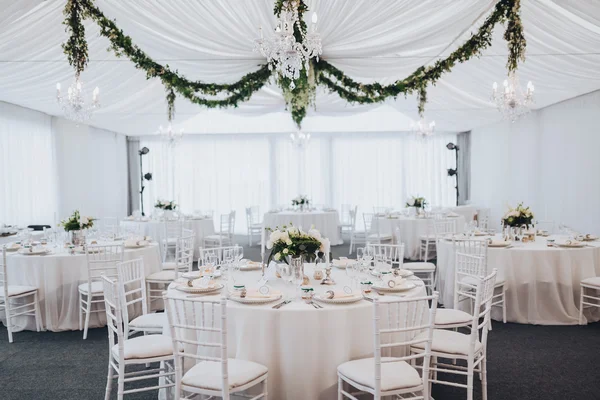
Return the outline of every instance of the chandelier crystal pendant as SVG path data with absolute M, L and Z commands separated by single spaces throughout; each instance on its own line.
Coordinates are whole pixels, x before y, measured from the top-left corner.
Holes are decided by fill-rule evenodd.
M 435 128 L 435 121 L 427 122 L 426 117 L 421 116 L 419 121 L 412 123 L 411 127 L 413 132 L 416 133 L 417 137 L 422 138 L 427 138 L 433 135 Z
M 290 134 L 290 139 L 293 146 L 299 149 L 303 149 L 307 147 L 311 137 L 310 132 L 306 134 L 300 131 L 298 131 L 298 132 Z
M 78 75 L 76 75 L 75 79 L 68 89 L 66 98 L 61 95 L 61 84 L 57 82 L 56 89 L 56 99 L 61 108 L 64 113 L 65 117 L 78 123 L 84 123 L 90 119 L 94 110 L 100 108 L 99 97 L 99 88 L 97 87 L 93 90 L 91 103 L 86 104 L 85 99 L 86 96 L 83 88 L 83 84 Z
M 183 128 L 178 131 L 174 131 L 170 122 L 166 129 L 160 124 L 159 128 L 157 132 L 170 146 L 175 147 L 183 137 Z
M 254 40 L 254 51 L 258 52 L 267 58 L 270 71 L 274 68 L 282 76 L 291 79 L 290 88 L 295 89 L 294 81 L 300 77 L 300 72 L 304 67 L 308 73 L 311 58 L 316 58 L 317 62 L 322 52 L 322 44 L 320 35 L 317 31 L 317 14 L 313 12 L 311 26 L 305 35 L 300 27 L 301 22 L 298 17 L 298 0 L 285 0 L 273 36 L 266 39 L 263 35 L 262 27 L 259 27 L 260 38 Z M 301 42 L 297 42 L 294 32 L 295 25 L 302 36 Z
M 528 82 L 525 93 L 521 89 L 518 77 L 515 72 L 511 72 L 507 80 L 504 80 L 502 89 L 498 91 L 498 84 L 494 81 L 493 88 L 492 99 L 505 119 L 515 122 L 519 117 L 529 112 L 533 101 L 534 86 L 531 81 Z

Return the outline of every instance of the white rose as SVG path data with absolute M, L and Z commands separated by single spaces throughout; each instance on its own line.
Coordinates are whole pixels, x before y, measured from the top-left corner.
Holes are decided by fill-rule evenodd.
M 278 241 L 280 238 L 282 233 L 278 230 L 274 230 L 276 231 L 271 232 L 270 237 L 270 241 L 274 243 Z
M 266 248 L 268 249 L 272 249 L 273 245 L 273 242 L 270 240 L 268 240 L 266 244 Z
M 275 260 L 279 260 L 281 259 L 281 255 L 280 253 L 276 253 L 274 257 Z
M 323 238 L 321 241 L 320 251 L 325 253 L 329 252 L 330 246 L 330 242 L 328 238 Z
M 89 220 L 88 221 L 88 217 L 82 217 L 80 221 L 81 226 L 83 226 L 87 224 L 88 224 Z
M 322 237 L 319 231 L 313 228 L 308 231 L 308 235 L 314 238 L 314 239 L 321 240 Z
M 284 254 L 288 254 L 289 253 L 289 249 L 285 248 L 283 251 Z
M 287 246 L 288 244 L 288 246 L 292 245 L 292 240 L 288 238 L 285 242 Z
M 296 227 L 292 226 L 291 226 L 287 229 L 287 233 L 290 234 L 298 234 L 299 232 L 299 231 Z
M 282 232 L 280 239 L 281 240 L 286 243 L 288 243 L 290 241 L 290 237 L 288 233 L 286 232 Z

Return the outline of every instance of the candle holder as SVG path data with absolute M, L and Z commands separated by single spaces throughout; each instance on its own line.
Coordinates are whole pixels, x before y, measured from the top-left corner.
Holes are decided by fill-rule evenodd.
M 334 280 L 331 277 L 331 266 L 325 268 L 326 276 L 321 283 L 323 285 L 334 285 L 336 284 Z

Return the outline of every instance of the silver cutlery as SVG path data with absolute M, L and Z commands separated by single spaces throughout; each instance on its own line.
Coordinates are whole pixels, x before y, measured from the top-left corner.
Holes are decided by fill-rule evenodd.
M 316 308 L 317 309 L 322 309 L 325 308 L 321 305 L 313 301 L 312 301 L 308 304 L 314 305 L 312 306 Z
M 291 300 L 286 300 L 272 307 L 274 309 L 279 309 L 287 304 L 291 303 Z

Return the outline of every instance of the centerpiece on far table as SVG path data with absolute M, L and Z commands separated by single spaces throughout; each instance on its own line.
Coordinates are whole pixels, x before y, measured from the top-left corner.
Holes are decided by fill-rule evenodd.
M 523 203 L 519 203 L 516 208 L 509 208 L 508 212 L 503 216 L 502 220 L 503 226 L 516 227 L 522 227 L 524 224 L 528 229 L 532 224 L 534 216 L 532 212 L 529 207 L 524 207 Z
M 174 201 L 170 201 L 158 200 L 156 204 L 155 203 L 155 208 L 163 211 L 163 214 L 164 218 L 168 219 L 173 217 L 173 212 L 176 210 L 177 206 L 175 202 Z
M 300 195 L 293 199 L 292 200 L 292 205 L 299 208 L 302 211 L 309 206 L 310 202 L 307 196 L 305 195 Z
M 407 206 L 410 210 L 414 210 L 414 215 L 419 214 L 423 212 L 427 204 L 426 198 L 422 197 L 417 197 L 413 196 L 409 198 L 408 197 L 406 204 L 406 208 Z
M 66 232 L 70 232 L 71 236 L 71 242 L 76 246 L 82 245 L 85 241 L 85 237 L 83 231 L 84 229 L 88 229 L 93 227 L 93 223 L 96 219 L 92 217 L 86 216 L 81 216 L 79 211 L 75 210 L 71 216 L 68 219 L 61 221 L 60 226 L 62 226 Z
M 301 268 L 304 274 L 303 267 L 305 261 L 312 262 L 316 259 L 318 250 L 328 255 L 330 244 L 329 239 L 323 238 L 318 230 L 312 228 L 307 232 L 290 224 L 290 226 L 276 227 L 275 230 L 268 228 L 266 229 L 271 232 L 265 247 L 271 251 L 267 261 L 267 266 L 273 259 L 277 262 L 284 263 L 296 268 Z M 308 277 L 304 275 L 304 284 L 308 284 Z

